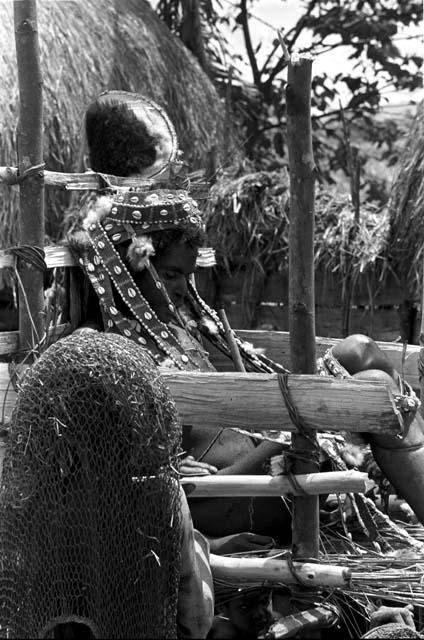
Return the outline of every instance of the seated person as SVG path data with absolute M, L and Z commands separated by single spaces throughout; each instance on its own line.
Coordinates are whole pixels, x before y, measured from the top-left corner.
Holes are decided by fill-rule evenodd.
M 83 325 L 88 327 L 120 333 L 145 347 L 159 366 L 186 370 L 213 371 L 202 341 L 202 337 L 229 354 L 224 330 L 217 316 L 199 296 L 191 280 L 196 264 L 197 249 L 203 242 L 202 220 L 197 203 L 183 190 L 171 189 L 160 184 L 160 170 L 154 184 L 141 191 L 120 189 L 98 200 L 89 210 L 84 223 L 85 235 L 79 238 L 80 263 L 92 285 Z M 92 169 L 104 173 L 116 173 L 121 165 L 120 175 L 151 176 L 151 166 L 158 168 L 158 155 L 165 171 L 172 164 L 170 154 L 162 156 L 164 145 L 155 143 L 154 129 L 145 126 L 149 121 L 143 114 L 143 98 L 136 96 L 137 110 L 132 95 L 110 93 L 102 96 L 87 112 L 87 139 L 89 144 Z M 197 429 L 186 425 L 183 434 L 183 450 L 189 454 L 181 463 L 184 473 L 250 474 L 263 473 L 265 461 L 282 450 L 279 443 L 264 441 L 257 445 L 251 438 L 231 430 L 222 430 L 217 437 L 214 429 Z M 195 526 L 212 539 L 248 531 L 265 536 L 279 536 L 281 544 L 290 541 L 289 510 L 280 498 L 227 499 L 191 499 L 190 506 Z M 411 505 L 420 520 L 424 522 L 424 509 L 418 488 L 424 485 L 423 420 L 417 415 L 406 438 L 372 435 L 369 439 L 375 455 L 389 479 Z M 328 357 L 339 360 L 347 376 L 383 380 L 399 393 L 399 378 L 375 343 L 365 336 L 353 336 L 337 345 Z M 247 370 L 262 372 L 285 372 L 285 368 L 238 342 Z M 127 155 L 138 157 L 132 148 L 128 150 L 128 140 L 144 149 L 145 153 L 138 153 L 139 162 L 128 166 Z M 113 136 L 109 136 L 108 113 L 115 112 Z M 95 144 L 102 146 L 101 159 L 96 153 Z M 112 157 L 114 165 L 107 164 Z

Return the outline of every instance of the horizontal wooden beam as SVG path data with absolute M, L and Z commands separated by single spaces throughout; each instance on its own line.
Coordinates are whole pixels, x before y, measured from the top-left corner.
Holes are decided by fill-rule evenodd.
M 236 334 L 258 347 L 265 348 L 268 357 L 290 368 L 289 334 L 285 332 L 269 331 L 249 331 L 237 330 Z M 419 389 L 418 368 L 418 362 L 420 347 L 415 345 L 408 345 L 404 369 L 405 379 L 415 389 Z M 0 332 L 0 356 L 10 356 L 18 350 L 18 331 Z M 387 356 L 395 369 L 401 372 L 402 346 L 397 343 L 377 342 Z M 317 337 L 316 342 L 317 356 L 323 355 L 326 349 L 340 341 L 336 339 Z M 229 360 L 223 354 L 213 353 L 213 363 L 221 370 L 228 367 Z M 58 330 L 60 335 L 63 325 L 59 325 Z
M 112 187 L 127 188 L 149 188 L 153 185 L 158 184 L 154 179 L 147 179 L 135 176 L 129 177 L 125 177 L 102 174 L 90 171 L 82 173 L 64 173 L 51 171 L 40 168 L 44 181 L 44 186 L 74 191 L 101 190 L 107 185 Z M 186 176 L 190 181 L 189 192 L 198 199 L 206 198 L 208 194 L 208 183 L 198 181 L 198 172 Z M 5 167 L 3 165 L 0 169 L 0 183 L 11 185 L 15 185 L 19 183 L 19 176 L 17 167 Z
M 6 331 L 4 332 L 0 332 L 0 357 L 12 356 L 18 349 L 19 331 Z M 50 340 L 58 340 L 70 327 L 70 323 L 63 323 L 51 328 L 49 331 Z
M 290 336 L 288 332 L 280 331 L 242 330 L 236 329 L 236 333 L 241 339 L 251 343 L 256 347 L 264 349 L 267 356 L 271 359 L 284 365 L 289 369 L 291 368 L 290 351 Z M 415 389 L 419 389 L 418 368 L 418 361 L 420 349 L 419 345 L 407 345 L 404 367 L 404 375 L 407 382 Z M 395 369 L 400 372 L 402 368 L 402 355 L 403 347 L 401 343 L 377 341 L 379 346 L 388 358 Z M 324 337 L 316 337 L 316 351 L 317 357 L 321 357 L 327 349 L 338 343 L 342 340 Z M 213 351 L 213 364 L 220 370 L 228 369 L 229 359 L 223 354 Z
M 45 257 L 45 261 L 48 268 L 67 267 L 78 266 L 68 246 L 44 246 Z M 13 268 L 15 265 L 15 256 L 6 250 L 0 250 L 0 268 Z
M 348 588 L 350 584 L 351 571 L 339 566 L 316 563 L 298 562 L 289 562 L 283 559 L 261 558 L 242 558 L 228 557 L 210 554 L 210 564 L 213 578 L 231 583 L 259 583 L 268 582 L 288 584 L 300 584 L 312 588 L 323 586 L 335 588 Z
M 47 268 L 51 269 L 59 267 L 68 267 L 79 266 L 68 246 L 56 245 L 54 246 L 47 246 L 44 248 L 45 256 L 45 261 Z M 215 255 L 212 249 L 208 247 L 203 247 L 199 249 L 199 254 L 196 263 L 198 267 L 208 267 L 216 265 Z M 0 250 L 0 268 L 13 268 L 15 264 L 15 256 L 6 250 Z
M 182 423 L 199 427 L 234 427 L 253 428 L 258 431 L 271 429 L 291 431 L 295 430 L 282 396 L 277 374 L 175 372 L 163 372 L 164 378 L 175 400 Z M 385 433 L 399 432 L 400 424 L 394 409 L 392 394 L 386 385 L 355 380 L 340 380 L 310 375 L 298 375 L 290 374 L 289 387 L 292 400 L 308 428 L 323 431 L 339 431 Z
M 276 374 L 165 372 L 163 376 L 173 395 L 182 423 L 202 427 L 236 427 L 253 428 L 258 431 L 267 429 L 295 431 L 282 397 Z M 389 389 L 384 384 L 352 380 L 344 381 L 304 375 L 289 375 L 289 387 L 292 399 L 308 427 L 320 431 L 386 433 L 400 433 L 399 419 L 393 408 L 393 399 Z M 9 418 L 17 396 L 10 382 L 7 364 L 0 362 L 0 400 L 5 420 Z
M 263 475 L 243 475 L 225 476 L 213 475 L 207 476 L 185 477 L 181 478 L 181 482 L 187 494 L 191 497 L 233 497 L 299 495 L 306 493 L 310 495 L 320 495 L 332 493 L 365 493 L 374 486 L 374 482 L 368 478 L 368 474 L 352 470 L 347 471 L 327 472 L 296 475 L 294 482 L 286 475 L 273 476 Z

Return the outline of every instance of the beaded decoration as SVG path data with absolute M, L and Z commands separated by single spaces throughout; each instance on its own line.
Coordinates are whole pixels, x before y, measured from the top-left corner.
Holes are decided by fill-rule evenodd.
M 192 349 L 183 346 L 169 326 L 160 320 L 140 291 L 115 246 L 129 240 L 135 241 L 140 235 L 146 235 L 153 231 L 186 227 L 201 227 L 203 222 L 196 202 L 184 191 L 159 190 L 144 192 L 119 190 L 110 196 L 104 196 L 88 214 L 85 225 L 89 243 L 79 261 L 91 282 L 100 302 L 107 331 L 116 331 L 144 346 L 158 364 L 164 361 L 181 370 L 199 370 L 199 358 L 203 369 L 212 369 L 202 349 L 195 349 L 195 342 Z M 171 312 L 175 315 L 176 324 L 182 324 L 178 314 L 156 272 L 147 260 L 145 265 L 165 299 Z M 133 318 L 126 318 L 116 307 L 112 284 L 131 312 Z

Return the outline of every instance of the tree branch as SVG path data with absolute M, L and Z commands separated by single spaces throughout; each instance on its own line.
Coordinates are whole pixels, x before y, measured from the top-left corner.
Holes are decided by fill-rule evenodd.
M 254 52 L 250 35 L 248 20 L 247 4 L 247 0 L 241 0 L 240 6 L 241 12 L 241 24 L 243 32 L 245 43 L 246 50 L 251 67 L 252 71 L 253 78 L 255 86 L 259 89 L 261 88 L 261 75 L 257 65 L 257 61 Z

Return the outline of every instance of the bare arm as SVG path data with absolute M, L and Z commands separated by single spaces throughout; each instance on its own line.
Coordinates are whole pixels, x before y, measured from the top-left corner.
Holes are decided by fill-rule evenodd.
M 232 475 L 255 474 L 259 474 L 263 473 L 263 465 L 266 460 L 272 456 L 281 454 L 283 447 L 281 444 L 263 440 L 257 447 L 233 462 L 230 466 L 218 470 L 217 475 Z

